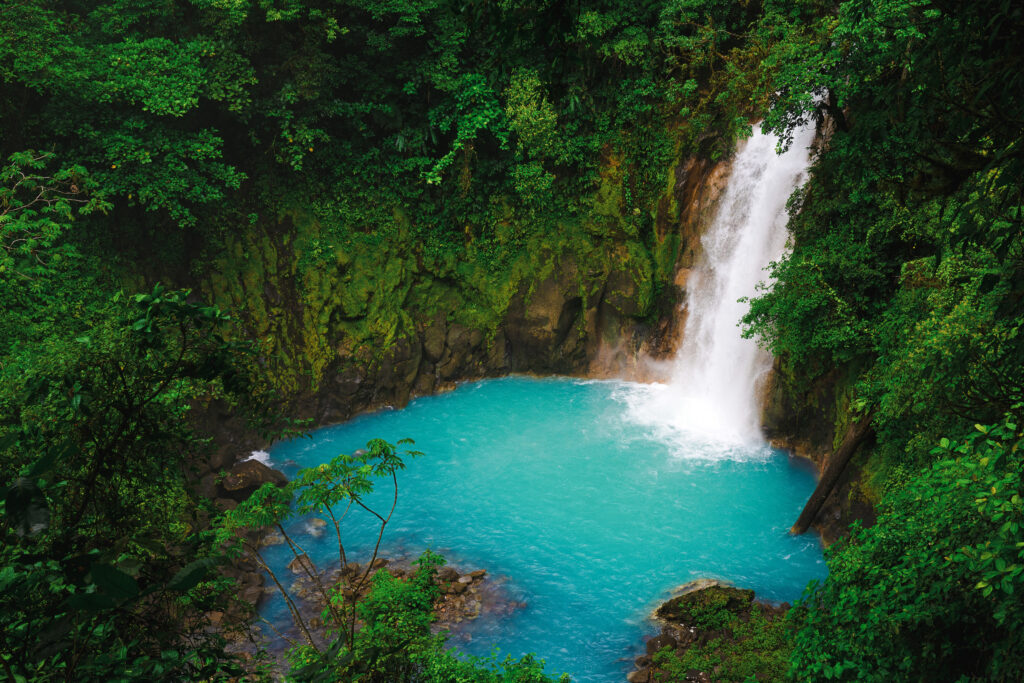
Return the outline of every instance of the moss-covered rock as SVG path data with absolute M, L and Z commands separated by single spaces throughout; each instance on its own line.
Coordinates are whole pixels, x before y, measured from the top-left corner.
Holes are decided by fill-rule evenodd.
M 712 581 L 704 581 L 661 605 L 655 614 L 663 623 L 661 633 L 647 641 L 644 654 L 637 658 L 635 670 L 626 678 L 632 683 L 736 682 L 784 680 L 791 644 L 784 618 L 789 605 L 776 606 L 755 601 L 754 591 L 736 588 Z
M 661 605 L 655 613 L 658 618 L 684 626 L 706 630 L 715 630 L 723 627 L 736 616 L 749 613 L 754 597 L 754 591 L 722 585 L 714 585 L 678 596 Z

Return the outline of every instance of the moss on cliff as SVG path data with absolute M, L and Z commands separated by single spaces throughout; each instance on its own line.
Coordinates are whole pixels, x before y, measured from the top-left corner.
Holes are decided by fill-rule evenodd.
M 419 347 L 424 330 L 439 321 L 480 332 L 491 349 L 510 316 L 527 314 L 539 283 L 550 281 L 556 293 L 549 293 L 551 344 L 565 346 L 572 359 L 560 368 L 580 370 L 580 345 L 563 341 L 570 333 L 581 344 L 597 330 L 593 317 L 601 304 L 621 321 L 644 319 L 656 310 L 655 301 L 672 279 L 681 243 L 676 230 L 657 234 L 653 226 L 678 221 L 678 201 L 673 195 L 676 163 L 667 170 L 666 198 L 657 198 L 646 207 L 634 206 L 629 186 L 631 166 L 621 153 L 607 149 L 591 196 L 546 208 L 518 206 L 512 197 L 496 197 L 480 218 L 486 224 L 467 224 L 464 233 L 440 239 L 396 200 L 394 206 L 353 209 L 344 201 L 314 202 L 312 209 L 290 209 L 227 237 L 225 246 L 213 260 L 201 283 L 206 294 L 240 318 L 244 332 L 261 340 L 267 378 L 284 399 L 317 396 L 329 375 L 348 372 L 370 379 L 394 356 L 398 344 Z

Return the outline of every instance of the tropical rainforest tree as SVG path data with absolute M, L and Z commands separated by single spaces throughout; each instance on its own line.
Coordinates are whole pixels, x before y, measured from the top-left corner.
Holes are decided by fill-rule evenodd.
M 829 551 L 829 580 L 812 588 L 793 612 L 798 625 L 791 674 L 798 681 L 985 680 L 1017 680 L 1023 675 L 1021 593 L 1024 588 L 1024 500 L 1021 496 L 1024 436 L 1018 411 L 994 426 L 978 426 L 973 432 L 958 440 L 943 439 L 935 454 L 939 459 L 931 468 L 882 500 L 880 520 L 871 528 L 855 530 L 850 538 Z
M 225 652 L 223 636 L 208 629 L 203 612 L 228 605 L 224 581 L 202 582 L 219 555 L 202 527 L 210 505 L 195 498 L 187 484 L 195 458 L 203 454 L 204 444 L 190 427 L 189 413 L 195 402 L 218 397 L 242 402 L 252 396 L 246 370 L 246 348 L 219 335 L 227 318 L 217 309 L 189 302 L 187 292 L 155 288 L 151 293 L 119 298 L 92 316 L 90 333 L 73 339 L 50 338 L 26 352 L 5 357 L 0 403 L 0 472 L 6 484 L 0 526 L 3 537 L 0 589 L 3 665 L 11 680 L 89 680 L 206 678 L 240 673 L 236 659 Z

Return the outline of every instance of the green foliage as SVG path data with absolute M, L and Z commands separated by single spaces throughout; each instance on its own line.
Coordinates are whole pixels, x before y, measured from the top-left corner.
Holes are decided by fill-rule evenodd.
M 968 454 L 923 479 L 914 473 L 938 459 L 930 444 L 975 423 L 992 423 L 1024 399 L 1024 254 L 1021 243 L 1021 13 L 1012 1 L 887 0 L 723 2 L 709 0 L 445 2 L 441 0 L 66 2 L 27 0 L 0 5 L 0 299 L 0 468 L 5 478 L 4 574 L 5 664 L 26 677 L 216 677 L 219 644 L 206 640 L 189 655 L 172 603 L 197 610 L 218 592 L 203 576 L 207 559 L 183 468 L 204 446 L 187 425 L 192 411 L 214 400 L 245 401 L 251 356 L 235 339 L 260 336 L 261 374 L 287 397 L 315 391 L 330 364 L 374 372 L 392 348 L 435 314 L 493 333 L 516 292 L 550 273 L 564 254 L 600 273 L 629 272 L 644 313 L 670 280 L 679 242 L 664 233 L 680 216 L 673 196 L 679 163 L 694 154 L 716 159 L 729 154 L 759 114 L 786 142 L 795 125 L 813 118 L 830 127 L 807 188 L 792 199 L 793 252 L 773 267 L 776 285 L 751 302 L 750 329 L 783 359 L 798 388 L 836 365 L 859 370 L 852 409 L 872 412 L 877 439 L 870 463 L 874 488 L 909 497 L 926 485 L 948 504 L 934 522 L 948 532 L 950 577 L 938 576 L 921 500 L 900 498 L 878 533 L 903 548 L 914 574 L 897 598 L 876 597 L 912 626 L 873 643 L 892 675 L 945 662 L 964 647 L 979 648 L 964 675 L 1014 675 L 1016 662 L 1000 648 L 1020 632 L 1002 592 L 1017 581 L 1011 533 L 997 543 L 991 524 L 1015 514 L 1013 457 L 993 458 L 968 477 Z M 381 660 L 389 675 L 456 680 L 542 680 L 533 659 L 476 666 L 456 659 L 426 635 L 428 585 L 379 579 L 367 603 L 330 602 L 338 639 L 309 662 L 352 673 L 359 662 Z M 402 459 L 383 441 L 363 456 L 342 456 L 284 489 L 262 488 L 228 525 L 279 523 L 290 515 L 359 505 L 379 475 L 396 482 Z M 242 325 L 174 290 L 111 299 L 130 280 L 156 281 L 157 273 L 203 280 L 208 293 L 242 313 Z M 836 584 L 886 572 L 900 560 L 860 534 L 836 561 Z M 964 624 L 996 630 L 988 643 L 947 640 L 945 618 L 920 604 L 935 594 L 964 610 Z M 966 512 L 967 489 L 941 485 L 978 475 L 988 485 L 980 521 Z M 851 675 L 845 660 L 816 660 L 801 649 L 806 676 Z M 357 647 L 353 625 L 357 618 L 376 626 Z M 390 650 L 406 637 L 420 644 L 409 658 Z M 61 618 L 48 622 L 24 606 L 37 603 Z M 933 648 L 913 657 L 910 633 Z M 817 622 L 840 608 L 823 597 Z M 858 619 L 883 619 L 857 602 Z
M 188 293 L 156 287 L 151 293 L 119 298 L 95 311 L 83 335 L 65 340 L 52 331 L 44 346 L 3 356 L 0 372 L 0 476 L 7 483 L 2 505 L 0 568 L 0 650 L 6 674 L 15 680 L 175 680 L 239 675 L 241 667 L 225 650 L 224 637 L 207 629 L 205 610 L 223 610 L 230 600 L 223 582 L 207 581 L 207 571 L 218 562 L 209 535 L 201 532 L 200 512 L 185 483 L 191 459 L 205 445 L 189 426 L 190 403 L 215 397 L 256 398 L 246 381 L 246 349 L 220 336 L 227 319 L 219 310 L 189 302 Z
M 148 501 L 155 492 L 180 490 L 182 473 L 168 457 L 168 450 L 178 454 L 179 467 L 193 439 L 186 423 L 190 400 L 213 395 L 244 396 L 248 388 L 244 373 L 246 347 L 221 337 L 227 319 L 219 310 L 190 303 L 184 291 L 168 291 L 158 285 L 150 294 L 114 298 L 107 319 L 93 320 L 89 332 L 73 339 L 49 339 L 44 347 L 19 354 L 5 371 L 0 403 L 3 407 L 3 428 L 7 436 L 5 470 L 9 475 L 47 455 L 46 471 L 68 488 L 54 512 L 60 525 L 73 524 L 79 531 L 94 525 L 107 531 L 132 529 L 137 532 L 166 523 L 157 511 L 169 502 L 162 494 Z
M 830 577 L 809 592 L 794 614 L 800 624 L 790 675 L 799 680 L 1014 680 L 1021 677 L 1019 605 L 1020 511 L 1019 404 L 1024 397 L 1021 287 L 1024 277 L 1019 208 L 1022 203 L 1020 53 L 1016 49 L 1024 24 L 1015 4 L 884 0 L 846 0 L 833 11 L 810 4 L 767 9 L 789 36 L 774 42 L 765 62 L 775 83 L 766 127 L 786 137 L 798 123 L 815 118 L 832 132 L 817 156 L 807 188 L 791 200 L 792 253 L 772 268 L 777 284 L 752 302 L 746 322 L 786 364 L 799 390 L 836 365 L 858 373 L 850 412 L 871 412 L 877 439 L 868 452 L 866 484 L 881 496 L 879 522 L 830 551 Z M 1016 416 L 955 442 L 941 437 L 1000 420 L 1009 410 Z
M 712 681 L 743 683 L 750 681 L 785 681 L 792 643 L 787 624 L 783 618 L 767 618 L 759 605 L 753 603 L 748 614 L 744 616 L 725 610 L 724 599 L 716 605 L 709 607 L 696 616 L 694 622 L 700 630 L 719 632 L 688 647 L 680 654 L 668 647 L 653 655 L 654 665 L 664 673 L 657 674 L 654 680 L 667 682 L 688 680 L 688 674 L 693 670 L 708 672 Z
M 21 346 L 38 343 L 57 327 L 75 327 L 67 322 L 83 316 L 92 303 L 89 291 L 90 277 L 84 277 L 81 269 L 83 257 L 72 241 L 68 239 L 75 217 L 109 209 L 104 192 L 81 166 L 59 167 L 52 153 L 29 151 L 13 153 L 7 165 L 0 168 L 0 297 L 4 302 L 4 313 L 0 318 L 0 358 Z
M 506 92 L 506 105 L 505 112 L 511 129 L 517 137 L 517 151 L 526 158 L 541 159 L 550 159 L 555 162 L 564 161 L 566 154 L 564 150 L 565 143 L 560 139 L 557 129 L 557 113 L 553 105 L 543 91 L 541 82 L 535 71 L 517 71 L 512 75 L 511 82 Z
M 1013 48 L 1024 29 L 1023 19 L 1013 3 L 942 3 L 883 0 L 847 0 L 832 14 L 810 3 L 790 13 L 778 7 L 765 14 L 792 28 L 787 39 L 776 41 L 765 62 L 774 73 L 773 105 L 765 126 L 784 135 L 805 119 L 827 120 L 833 132 L 816 161 L 808 188 L 792 200 L 794 251 L 774 267 L 775 287 L 753 301 L 746 321 L 776 354 L 782 355 L 805 384 L 827 367 L 846 365 L 865 368 L 857 387 L 857 405 L 874 407 L 878 441 L 873 464 L 877 488 L 898 471 L 914 471 L 932 460 L 929 445 L 941 436 L 980 422 L 992 422 L 1024 397 L 1024 351 L 1019 330 L 1024 314 L 1019 293 L 1024 274 L 1019 209 L 1022 203 L 1021 126 L 1011 123 L 1023 116 L 1019 94 L 1020 54 Z
M 118 680 L 150 680 L 213 679 L 242 674 L 243 668 L 224 652 L 225 640 L 219 635 L 202 633 L 203 622 L 195 622 L 191 629 L 178 620 L 195 617 L 195 613 L 182 607 L 180 591 L 168 586 L 164 567 L 150 561 L 143 571 L 128 568 L 142 564 L 123 559 L 118 567 L 101 562 L 99 553 L 44 559 L 20 547 L 6 550 L 0 577 L 0 592 L 4 606 L 3 665 L 9 681 Z M 194 591 L 190 599 L 192 607 L 216 608 L 224 603 Z M 140 572 L 139 579 L 127 572 Z
M 10 155 L 9 164 L 0 169 L 0 274 L 6 279 L 16 274 L 29 281 L 45 273 L 53 261 L 68 257 L 66 244 L 62 253 L 53 252 L 74 213 L 85 214 L 110 208 L 84 169 L 79 166 L 51 170 L 46 168 L 53 160 L 53 154 L 30 150 Z
M 492 334 L 518 284 L 546 275 L 551 258 L 579 241 L 578 260 L 601 258 L 601 271 L 630 271 L 641 287 L 651 259 L 660 264 L 650 291 L 667 292 L 678 245 L 664 228 L 679 219 L 669 171 L 692 155 L 728 155 L 768 90 L 755 71 L 767 45 L 753 30 L 762 11 L 758 4 L 649 0 L 641 3 L 441 2 L 298 1 L 285 3 L 192 1 L 68 3 L 36 0 L 0 7 L 0 155 L 43 145 L 93 178 L 110 210 L 76 222 L 73 246 L 110 279 L 204 281 L 204 295 L 232 309 L 249 335 L 263 339 L 269 378 L 287 396 L 316 391 L 328 365 L 361 362 L 335 355 L 346 348 L 379 356 L 425 320 L 409 313 L 441 308 Z M 383 270 L 381 291 L 332 284 L 350 277 L 359 281 Z M 612 219 L 604 210 L 609 175 L 614 175 Z
M 387 572 L 379 572 L 374 576 L 370 592 L 356 607 L 363 626 L 356 634 L 352 651 L 334 647 L 318 657 L 305 647 L 292 651 L 289 656 L 294 666 L 288 679 L 298 681 L 343 681 L 354 680 L 382 683 L 421 681 L 425 683 L 549 683 L 555 680 L 543 674 L 543 662 L 529 655 L 518 660 L 508 657 L 500 662 L 490 658 L 460 658 L 444 647 L 444 636 L 431 634 L 430 625 L 433 620 L 433 606 L 438 596 L 438 588 L 434 580 L 437 569 L 445 560 L 428 550 L 416 561 L 417 569 L 409 579 L 397 579 Z M 568 676 L 561 676 L 560 683 L 568 683 Z
M 1023 627 L 1019 600 L 1024 584 L 1024 543 L 1021 534 L 1024 517 L 1021 448 L 1024 442 L 1017 413 L 990 427 L 980 426 L 960 440 L 943 439 L 935 454 L 941 459 L 882 500 L 879 522 L 869 529 L 861 529 L 829 552 L 830 575 L 823 584 L 811 588 L 794 612 L 799 625 L 791 674 L 798 680 L 846 680 L 869 681 L 914 680 L 1018 680 L 1024 673 L 1020 644 Z
M 345 229 L 382 230 L 378 208 L 407 210 L 415 226 L 459 253 L 468 224 L 472 236 L 489 240 L 509 218 L 495 206 L 513 207 L 514 220 L 539 235 L 554 229 L 555 220 L 579 214 L 593 188 L 607 147 L 625 151 L 637 175 L 630 185 L 638 204 L 654 207 L 662 190 L 666 163 L 696 151 L 698 135 L 720 155 L 729 151 L 733 134 L 745 130 L 754 83 L 742 74 L 757 56 L 742 44 L 759 11 L 753 2 L 725 10 L 710 3 L 655 1 L 624 5 L 596 0 L 565 6 L 532 1 L 500 3 L 402 2 L 390 5 L 354 0 L 341 3 L 293 2 L 285 10 L 258 3 L 129 3 L 113 0 L 87 6 L 35 0 L 2 8 L 0 114 L 6 131 L 0 153 L 9 154 L 40 138 L 87 169 L 104 187 L 120 218 L 113 229 L 124 234 L 168 222 L 191 227 L 208 239 L 227 226 L 225 200 L 251 202 L 266 216 L 313 202 L 346 204 Z M 510 198 L 522 194 L 528 200 L 521 213 Z M 710 47 L 700 36 L 709 31 L 717 36 Z M 721 143 L 710 133 L 727 132 Z M 675 88 L 679 73 L 687 85 Z
M 736 617 L 737 607 L 745 608 L 750 602 L 749 592 L 737 599 L 729 588 L 713 587 L 683 596 L 680 600 L 673 602 L 672 619 L 698 629 L 710 631 L 722 629 L 729 625 Z

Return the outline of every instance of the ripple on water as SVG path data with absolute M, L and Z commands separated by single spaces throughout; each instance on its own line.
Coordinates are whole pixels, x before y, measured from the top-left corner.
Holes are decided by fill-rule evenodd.
M 509 577 L 502 590 L 527 606 L 508 615 L 483 617 L 462 627 L 453 642 L 469 654 L 488 654 L 494 645 L 512 656 L 533 652 L 546 659 L 550 671 L 567 671 L 583 682 L 621 681 L 642 647 L 642 636 L 654 631 L 646 616 L 677 586 L 698 577 L 726 578 L 770 600 L 793 601 L 811 579 L 821 578 L 826 572 L 817 538 L 788 536 L 788 529 L 815 484 L 810 471 L 762 444 L 722 446 L 636 419 L 637 397 L 650 389 L 629 383 L 514 377 L 466 384 L 447 394 L 414 400 L 405 409 L 378 412 L 314 432 L 313 438 L 278 444 L 269 451 L 274 462 L 287 463 L 286 474 L 364 446 L 370 438 L 411 439 L 422 453 L 400 476 L 399 504 L 387 533 L 385 555 L 416 554 L 428 547 L 443 552 L 453 565 L 486 568 L 491 575 Z M 371 517 L 350 514 L 347 535 L 350 548 L 369 547 Z M 308 551 L 326 565 L 336 546 L 332 534 L 302 538 Z M 283 614 L 281 603 L 272 599 L 263 611 L 270 619 Z M 284 547 L 266 549 L 278 567 L 287 561 Z M 391 501 L 388 487 L 373 495 L 382 508 Z

